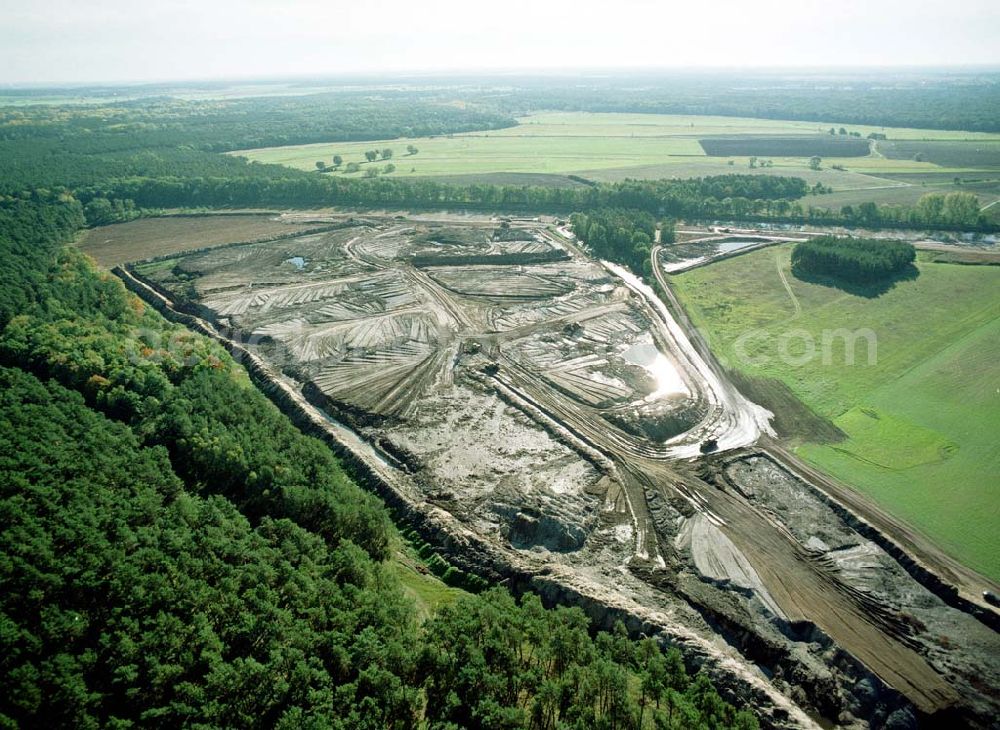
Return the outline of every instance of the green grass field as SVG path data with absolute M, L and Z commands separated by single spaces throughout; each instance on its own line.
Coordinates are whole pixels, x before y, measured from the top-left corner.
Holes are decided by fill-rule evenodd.
M 398 168 L 395 174 L 442 175 L 507 172 L 546 173 L 570 173 L 591 167 L 620 167 L 640 165 L 652 159 L 699 157 L 705 155 L 695 138 L 643 137 L 639 142 L 627 136 L 611 136 L 607 137 L 506 135 L 501 131 L 488 133 L 357 143 L 323 144 L 268 148 L 239 153 L 257 161 L 282 164 L 303 169 L 315 169 L 315 161 L 323 159 L 329 164 L 334 154 L 341 154 L 346 162 L 360 162 L 363 171 L 371 165 L 364 161 L 364 151 L 391 147 L 395 154 L 391 161 Z M 405 147 L 412 143 L 420 149 L 416 156 L 405 155 Z M 382 167 L 385 163 L 379 160 L 373 166 Z
M 533 114 L 520 119 L 518 126 L 507 129 L 438 137 L 262 148 L 234 153 L 259 161 L 313 170 L 318 159 L 330 164 L 335 153 L 346 161 L 360 163 L 361 171 L 349 175 L 359 178 L 368 167 L 384 168 L 385 162 L 366 163 L 365 150 L 393 148 L 394 177 L 438 177 L 488 182 L 498 174 L 537 175 L 520 181 L 553 185 L 554 176 L 577 175 L 602 182 L 628 178 L 691 177 L 732 173 L 779 174 L 803 177 L 811 184 L 821 182 L 839 192 L 853 191 L 877 202 L 894 202 L 905 189 L 910 199 L 924 194 L 921 186 L 906 179 L 889 180 L 881 175 L 946 175 L 934 191 L 949 192 L 953 187 L 952 177 L 1000 170 L 992 156 L 979 166 L 973 158 L 960 166 L 943 166 L 911 159 L 891 159 L 878 153 L 866 157 L 826 158 L 821 171 L 811 171 L 806 157 L 773 157 L 773 167 L 749 169 L 749 157 L 708 157 L 697 140 L 714 135 L 815 135 L 839 124 L 724 117 L 574 112 Z M 876 130 L 898 141 L 932 140 L 939 145 L 979 144 L 1000 147 L 1000 134 L 842 125 L 864 136 Z M 404 154 L 409 143 L 419 148 L 416 156 Z M 983 194 L 983 205 L 995 199 Z M 833 164 L 845 167 L 844 171 L 832 169 Z M 822 197 L 810 203 L 824 204 Z M 348 175 L 341 171 L 325 174 Z
M 1000 452 L 995 441 L 1000 430 L 1000 267 L 918 263 L 919 277 L 898 283 L 881 297 L 867 298 L 793 278 L 789 270 L 789 246 L 759 250 L 676 276 L 672 281 L 697 325 L 707 334 L 713 349 L 727 365 L 752 375 L 778 378 L 819 415 L 830 420 L 849 437 L 838 443 L 798 445 L 798 454 L 829 473 L 864 492 L 914 525 L 959 559 L 995 579 L 1000 579 L 1000 499 Z M 824 331 L 869 329 L 877 339 L 877 362 L 869 365 L 866 342 L 858 339 L 854 365 L 846 365 L 843 338 L 834 338 L 826 363 L 822 356 Z M 807 360 L 807 340 L 814 342 L 816 356 Z M 790 364 L 782 354 L 782 346 L 800 364 Z M 789 283 L 786 290 L 778 269 Z
M 871 200 L 881 203 L 896 205 L 915 205 L 923 195 L 930 193 L 946 193 L 956 190 L 976 193 L 985 205 L 1000 198 L 1000 170 L 997 170 L 995 180 L 982 180 L 955 185 L 952 175 L 943 180 L 936 176 L 923 174 L 901 175 L 896 180 L 884 180 L 885 187 L 877 188 L 853 188 L 835 187 L 835 192 L 830 194 L 806 196 L 802 201 L 802 205 L 813 205 L 838 208 L 846 204 L 855 205 Z

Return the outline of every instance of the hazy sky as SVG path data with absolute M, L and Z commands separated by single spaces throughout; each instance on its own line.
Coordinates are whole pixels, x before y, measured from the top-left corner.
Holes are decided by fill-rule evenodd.
M 337 72 L 620 67 L 906 65 L 1000 64 L 1000 0 L 609 0 L 495 0 L 489 3 L 470 0 L 129 0 L 0 0 L 0 83 L 131 81 L 325 74 Z

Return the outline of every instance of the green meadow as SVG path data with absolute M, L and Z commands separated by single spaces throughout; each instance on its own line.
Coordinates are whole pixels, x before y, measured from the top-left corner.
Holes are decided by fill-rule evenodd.
M 706 333 L 715 352 L 728 365 L 750 375 L 781 379 L 818 417 L 830 420 L 847 438 L 833 443 L 799 443 L 797 450 L 801 457 L 867 494 L 931 537 L 957 558 L 994 579 L 1000 579 L 1000 535 L 995 528 L 1000 516 L 1000 447 L 1000 267 L 918 262 L 919 277 L 901 281 L 879 297 L 869 298 L 797 279 L 789 271 L 790 246 L 752 252 L 673 277 L 672 281 L 697 326 Z M 877 344 L 869 360 L 867 337 L 854 340 L 854 365 L 847 364 L 849 350 L 842 336 L 828 337 L 837 330 L 871 332 Z M 824 332 L 830 345 L 824 358 Z
M 771 135 L 790 136 L 826 134 L 832 126 L 865 136 L 874 131 L 908 144 L 927 142 L 933 151 L 941 146 L 978 145 L 991 150 L 1000 147 L 1000 134 L 894 128 L 728 117 L 570 112 L 533 114 L 520 118 L 517 126 L 508 129 L 453 135 L 360 142 L 311 144 L 244 150 L 233 153 L 255 160 L 313 171 L 320 160 L 331 166 L 334 154 L 343 156 L 344 166 L 327 174 L 360 177 L 371 167 L 382 172 L 389 161 L 396 167 L 391 177 L 444 177 L 450 181 L 503 182 L 502 174 L 536 175 L 519 181 L 545 185 L 559 183 L 552 176 L 576 175 L 599 181 L 614 181 L 629 178 L 693 177 L 731 173 L 777 174 L 803 177 L 811 184 L 819 182 L 841 194 L 849 192 L 848 202 L 908 202 L 927 192 L 946 192 L 957 188 L 953 178 L 974 175 L 1000 178 L 1000 166 L 993 155 L 984 155 L 981 165 L 974 154 L 962 156 L 961 164 L 952 163 L 955 154 L 943 156 L 939 165 L 925 159 L 891 158 L 876 149 L 866 157 L 824 158 L 821 171 L 810 170 L 808 157 L 772 157 L 768 167 L 749 168 L 749 156 L 708 157 L 697 140 L 711 136 Z M 367 163 L 364 154 L 367 150 L 388 148 L 394 150 L 392 160 Z M 992 189 L 973 188 L 987 205 L 998 197 Z M 346 173 L 346 164 L 359 163 L 358 172 Z M 416 155 L 406 154 L 408 144 L 419 148 Z M 807 202 L 823 206 L 826 195 Z M 937 174 L 938 180 L 929 188 L 926 181 Z

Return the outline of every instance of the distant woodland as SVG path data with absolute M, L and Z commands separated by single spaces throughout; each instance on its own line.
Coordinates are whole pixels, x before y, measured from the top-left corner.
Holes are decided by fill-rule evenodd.
M 254 146 L 448 133 L 501 128 L 517 123 L 506 110 L 511 99 L 478 98 L 461 108 L 440 103 L 440 98 L 418 93 L 396 93 L 378 101 L 350 93 L 205 102 L 158 98 L 106 105 L 0 107 L 0 159 L 4 159 L 0 195 L 20 199 L 39 193 L 69 194 L 81 202 L 89 225 L 122 221 L 164 209 L 184 208 L 353 206 L 358 207 L 459 208 L 567 214 L 608 207 L 641 210 L 660 217 L 857 225 L 871 228 L 915 226 L 974 231 L 990 230 L 997 227 L 982 216 L 974 193 L 929 194 L 916 205 L 854 204 L 838 208 L 798 202 L 806 195 L 830 192 L 821 184 L 808 186 L 796 177 L 726 175 L 698 180 L 630 181 L 574 187 L 481 184 L 455 185 L 425 179 L 347 178 L 246 161 L 220 152 Z M 579 102 L 592 110 L 601 105 L 582 92 Z M 512 97 L 527 103 L 531 93 L 522 91 Z M 947 85 L 949 95 L 966 93 Z

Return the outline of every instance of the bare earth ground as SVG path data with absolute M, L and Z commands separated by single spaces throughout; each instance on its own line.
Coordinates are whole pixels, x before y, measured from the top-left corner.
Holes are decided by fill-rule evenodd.
M 987 727 L 1000 710 L 1000 636 L 915 567 L 911 556 L 967 592 L 978 576 L 936 559 L 934 549 L 908 534 L 906 528 L 807 469 L 769 439 L 768 414 L 739 394 L 704 348 L 649 289 L 619 268 L 590 260 L 571 239 L 534 222 L 501 229 L 482 219 L 355 218 L 304 214 L 296 220 L 341 226 L 323 233 L 194 253 L 173 262 L 134 267 L 161 295 L 121 272 L 148 300 L 195 315 L 197 325 L 248 352 L 305 413 L 324 411 L 337 421 L 309 417 L 334 430 L 423 515 L 447 515 L 448 534 L 434 536 L 449 551 L 493 574 L 498 560 L 534 577 L 533 586 L 582 603 L 605 621 L 611 606 L 640 618 L 636 628 L 682 646 L 690 658 L 707 666 L 734 700 L 752 702 L 767 726 L 808 727 L 816 716 L 838 726 L 864 728 L 919 720 Z M 716 453 L 700 454 L 709 438 L 719 445 Z
M 316 226 L 283 221 L 273 214 L 254 214 L 215 215 L 194 217 L 184 216 L 140 219 L 126 223 L 92 228 L 80 243 L 80 248 L 103 266 L 110 267 L 127 262 L 229 243 L 256 241 L 304 231 Z

